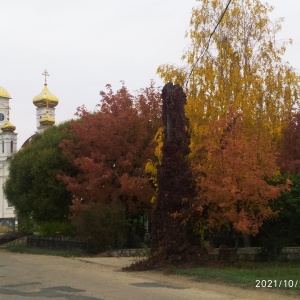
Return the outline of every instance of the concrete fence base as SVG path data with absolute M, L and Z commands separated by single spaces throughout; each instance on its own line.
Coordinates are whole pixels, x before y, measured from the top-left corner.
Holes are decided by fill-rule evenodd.
M 212 249 L 209 253 L 210 258 L 214 260 L 227 260 L 250 261 L 258 261 L 262 260 L 262 255 L 260 247 L 248 247 L 244 248 L 238 248 L 236 253 L 234 248 L 216 248 Z M 277 259 L 281 261 L 300 261 L 300 247 L 286 247 L 282 249 L 282 250 Z
M 100 254 L 99 256 L 104 257 L 141 257 L 146 256 L 148 255 L 146 250 L 138 248 L 139 249 L 114 249 L 106 251 Z
M 238 248 L 236 253 L 234 248 L 214 248 L 209 251 L 209 258 L 213 260 L 223 260 L 254 261 L 258 261 L 262 260 L 261 249 L 260 247 L 248 247 L 244 248 Z M 68 249 L 79 246 L 79 245 L 67 239 L 63 241 L 59 240 L 59 246 L 56 238 L 49 239 L 34 238 L 25 236 L 10 242 L 0 245 L 0 247 L 6 245 L 27 245 L 43 247 L 48 247 L 53 248 L 54 244 L 61 247 L 61 243 L 68 244 Z M 141 257 L 149 255 L 149 250 L 145 249 L 137 248 L 139 249 L 114 249 L 108 250 L 100 254 L 99 256 L 106 257 Z M 278 257 L 278 260 L 283 261 L 300 261 L 300 247 L 285 247 L 283 249 Z M 51 243 L 50 245 L 49 240 Z

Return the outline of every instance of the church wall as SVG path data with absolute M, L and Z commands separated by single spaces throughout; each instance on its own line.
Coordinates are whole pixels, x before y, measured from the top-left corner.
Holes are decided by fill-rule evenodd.
M 17 151 L 17 134 L 15 133 L 6 134 L 0 133 L 0 157 L 3 156 L 5 157 L 10 156 L 15 152 Z
M 0 166 L 0 218 L 14 218 L 15 216 L 14 208 L 8 203 L 4 195 L 3 188 L 3 186 L 8 176 L 9 172 L 9 160 L 5 160 L 7 161 L 1 161 Z
M 11 128 L 6 131 L 0 130 L 0 218 L 15 218 L 15 212 L 13 207 L 9 204 L 4 195 L 3 188 L 5 182 L 8 177 L 9 173 L 9 166 L 11 157 L 13 153 L 17 151 L 17 133 L 14 132 L 14 129 Z M 9 123 L 9 98 L 0 97 L 0 128 L 4 125 Z

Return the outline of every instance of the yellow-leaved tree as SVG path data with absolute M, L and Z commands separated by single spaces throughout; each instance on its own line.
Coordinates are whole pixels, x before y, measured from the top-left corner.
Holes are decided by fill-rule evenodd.
M 276 37 L 281 28 L 282 19 L 272 22 L 268 16 L 274 8 L 257 0 L 236 0 L 231 2 L 219 25 L 212 36 L 211 35 L 227 4 L 228 0 L 201 0 L 198 7 L 193 8 L 190 23 L 190 27 L 187 36 L 192 42 L 182 56 L 184 67 L 179 67 L 172 65 L 161 65 L 157 71 L 164 80 L 185 85 L 188 98 L 186 108 L 186 113 L 190 120 L 191 132 L 191 149 L 194 154 L 202 145 L 208 134 L 208 125 L 212 122 L 224 117 L 230 112 L 243 113 L 243 121 L 249 125 L 266 129 L 275 141 L 280 139 L 282 131 L 297 102 L 299 95 L 299 76 L 292 67 L 282 59 L 287 47 L 291 40 L 277 42 Z

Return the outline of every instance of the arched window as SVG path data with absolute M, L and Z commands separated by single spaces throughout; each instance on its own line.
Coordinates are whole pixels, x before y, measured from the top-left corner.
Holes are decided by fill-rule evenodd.
M 11 141 L 11 153 L 13 153 L 14 149 L 13 141 Z

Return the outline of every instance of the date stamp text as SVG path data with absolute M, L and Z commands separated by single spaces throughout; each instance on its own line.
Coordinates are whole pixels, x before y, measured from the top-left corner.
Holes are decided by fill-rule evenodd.
M 280 280 L 274 279 L 261 279 L 259 280 L 255 280 L 255 287 L 258 288 L 300 288 L 300 282 L 299 280 L 285 279 Z

